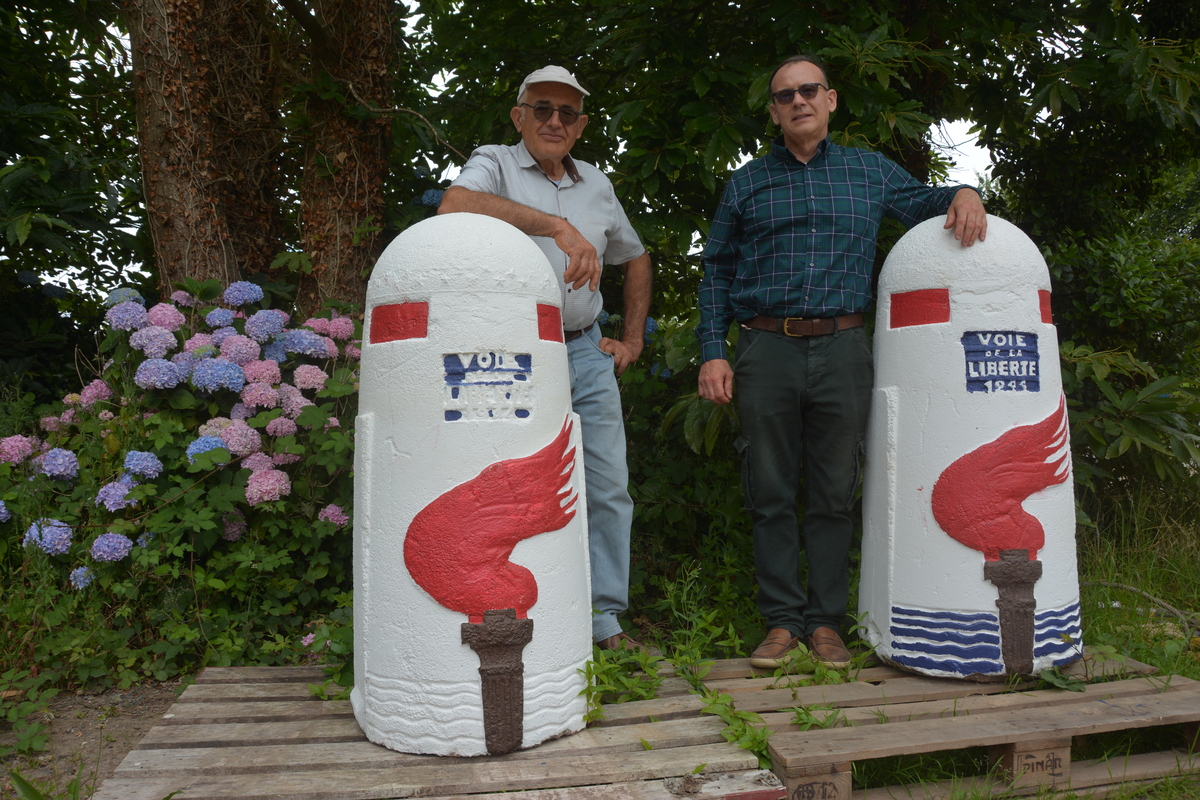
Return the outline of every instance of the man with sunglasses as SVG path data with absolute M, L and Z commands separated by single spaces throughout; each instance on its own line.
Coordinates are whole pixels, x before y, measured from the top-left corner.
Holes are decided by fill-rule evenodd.
M 564 338 L 568 352 L 573 410 L 580 415 L 586 485 L 593 610 L 593 640 L 603 649 L 644 649 L 642 645 L 623 632 L 616 616 L 628 607 L 629 548 L 633 506 L 629 493 L 624 425 L 616 379 L 641 353 L 651 294 L 652 263 L 624 212 L 607 177 L 593 165 L 572 159 L 569 153 L 588 123 L 582 100 L 589 94 L 569 71 L 559 66 L 547 66 L 526 76 L 510 116 L 522 140 L 513 146 L 493 145 L 478 147 L 444 196 L 438 213 L 473 212 L 505 220 L 530 236 L 546 256 L 559 278 L 563 301 Z M 624 322 L 621 340 L 601 337 L 595 321 L 603 308 L 599 285 L 603 263 L 623 265 Z
M 743 431 L 736 444 L 743 457 L 743 493 L 752 517 L 758 603 L 769 633 L 751 656 L 752 666 L 774 668 L 804 639 L 816 659 L 837 669 L 849 665 L 851 656 L 838 634 L 847 610 L 853 511 L 874 369 L 862 318 L 869 305 L 878 230 L 885 215 L 909 226 L 941 214 L 963 247 L 986 236 L 986 212 L 977 191 L 969 187 L 927 188 L 879 153 L 836 145 L 829 139 L 829 119 L 838 102 L 823 67 L 810 56 L 796 56 L 781 62 L 770 80 L 770 116 L 782 131 L 768 154 L 738 169 L 730 178 L 713 221 L 703 255 L 705 273 L 700 290 L 701 397 L 722 404 L 730 403 L 736 383 Z M 801 538 L 795 509 L 802 464 L 806 489 L 803 542 L 807 558 L 807 586 L 799 578 Z M 732 321 L 740 325 L 735 368 L 726 359 L 726 334 Z

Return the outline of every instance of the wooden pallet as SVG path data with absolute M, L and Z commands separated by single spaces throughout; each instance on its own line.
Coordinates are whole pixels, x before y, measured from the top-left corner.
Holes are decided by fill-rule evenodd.
M 606 706 L 606 720 L 580 733 L 500 757 L 458 758 L 401 754 L 368 742 L 356 723 L 348 701 L 313 700 L 308 686 L 324 679 L 320 668 L 210 668 L 204 671 L 94 795 L 94 800 L 159 800 L 175 790 L 178 800 L 278 799 L 311 800 L 371 800 L 412 797 L 493 799 L 501 792 L 519 792 L 523 800 L 679 800 L 668 779 L 687 782 L 694 798 L 733 798 L 737 800 L 779 800 L 783 791 L 770 773 L 758 770 L 757 757 L 722 738 L 723 723 L 714 716 L 701 714 L 702 702 L 681 678 L 667 678 L 658 699 Z
M 210 668 L 203 673 L 95 794 L 95 800 L 158 800 L 179 789 L 178 800 L 282 799 L 309 800 L 376 800 L 407 797 L 473 800 L 676 800 L 680 799 L 784 800 L 784 788 L 768 773 L 757 770 L 757 758 L 722 738 L 723 722 L 701 712 L 703 703 L 680 678 L 668 677 L 658 699 L 605 706 L 606 719 L 577 734 L 500 757 L 459 758 L 400 754 L 366 741 L 346 701 L 315 701 L 308 687 L 323 680 L 319 668 Z M 1200 684 L 1176 677 L 1163 692 L 1163 680 L 1133 677 L 1095 685 L 1080 693 L 920 677 L 882 666 L 861 670 L 846 684 L 792 687 L 741 660 L 715 661 L 704 677 L 706 687 L 728 693 L 737 709 L 757 711 L 773 732 L 770 745 L 776 772 L 787 784 L 787 800 L 850 798 L 850 763 L 869 758 L 986 745 L 994 748 L 994 759 L 1014 775 L 1048 773 L 1056 785 L 1102 787 L 1200 770 L 1200 759 L 1185 751 L 1131 757 L 1119 763 L 1083 764 L 1070 762 L 1070 736 L 1179 722 L 1200 721 Z M 793 721 L 796 706 L 836 708 L 841 728 L 803 731 Z M 934 785 L 855 792 L 855 797 L 945 797 L 951 787 Z M 1086 660 L 1077 668 L 1091 675 L 1152 673 L 1145 665 Z M 1009 788 L 1001 782 L 971 779 L 955 785 L 982 784 L 998 793 Z M 1037 785 L 1018 776 L 1015 792 L 1035 792 Z

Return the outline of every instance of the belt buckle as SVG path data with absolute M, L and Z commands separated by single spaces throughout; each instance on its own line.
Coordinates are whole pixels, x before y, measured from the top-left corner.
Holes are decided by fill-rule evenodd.
M 781 329 L 785 336 L 796 338 L 802 338 L 810 334 L 801 333 L 791 334 L 788 328 L 788 323 L 792 321 L 803 322 L 808 321 L 804 318 L 783 318 L 781 325 Z

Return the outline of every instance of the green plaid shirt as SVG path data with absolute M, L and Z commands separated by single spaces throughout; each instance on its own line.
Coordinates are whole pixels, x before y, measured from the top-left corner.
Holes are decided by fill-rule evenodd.
M 772 317 L 830 317 L 866 311 L 871 301 L 871 281 L 878 231 L 884 216 L 894 218 L 908 227 L 946 212 L 960 186 L 935 188 L 925 186 L 880 153 L 836 145 L 826 139 L 807 165 L 797 160 L 778 137 L 773 143 L 770 154 L 750 162 L 731 175 L 711 226 L 703 255 L 704 273 L 699 295 L 701 321 L 697 331 L 704 361 L 726 357 L 726 337 L 732 320 L 745 321 L 756 315 Z

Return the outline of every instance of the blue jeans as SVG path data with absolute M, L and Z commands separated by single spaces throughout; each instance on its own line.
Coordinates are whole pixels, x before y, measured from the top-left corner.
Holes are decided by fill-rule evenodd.
M 593 615 L 593 640 L 599 641 L 622 632 L 617 617 L 628 605 L 629 556 L 633 503 L 628 491 L 628 473 L 624 424 L 612 355 L 599 350 L 600 331 L 598 325 L 567 344 L 573 411 L 580 416 L 585 475 Z
M 738 444 L 743 453 L 743 488 L 752 517 L 758 604 L 769 628 L 781 627 L 804 637 L 823 625 L 838 630 L 845 617 L 848 598 L 848 558 L 854 522 L 854 507 L 873 377 L 873 363 L 866 332 L 860 327 L 824 336 L 793 338 L 778 333 L 741 329 L 734 375 L 743 432 Z M 802 470 L 806 492 L 802 531 L 797 529 L 796 500 Z M 808 556 L 806 582 L 799 577 L 801 544 Z

